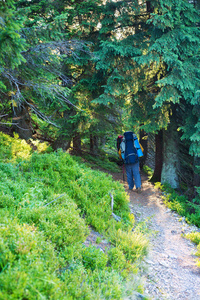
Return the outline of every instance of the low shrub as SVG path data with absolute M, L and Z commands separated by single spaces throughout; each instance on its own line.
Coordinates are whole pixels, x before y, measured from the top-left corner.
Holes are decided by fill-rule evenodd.
M 196 204 L 189 201 L 185 195 L 181 195 L 173 189 L 168 185 L 167 184 L 161 185 L 161 183 L 159 182 L 155 184 L 155 188 L 160 188 L 163 193 L 163 197 L 162 195 L 163 200 L 167 207 L 168 207 L 172 210 L 175 211 L 182 216 L 185 216 L 188 223 L 191 223 L 199 227 L 200 227 L 200 209 L 199 205 Z
M 186 234 L 185 237 L 190 240 L 197 245 L 197 249 L 196 256 L 200 257 L 200 232 L 191 232 L 193 233 Z M 200 259 L 197 259 L 197 266 L 200 267 Z
M 186 238 L 190 240 L 194 243 L 198 245 L 199 243 L 200 245 L 200 232 L 191 232 L 193 233 L 189 233 L 185 235 Z
M 86 237 L 89 233 L 89 232 L 84 221 L 80 216 L 76 204 L 68 199 L 64 199 L 61 205 L 56 205 L 52 204 L 52 206 L 31 208 L 23 208 L 19 209 L 17 215 L 19 219 L 22 223 L 34 224 L 41 232 L 43 232 L 46 239 L 52 241 L 56 246 L 56 248 L 60 250 L 68 245 L 72 245 L 77 242 L 84 242 Z
M 148 246 L 148 242 L 147 240 L 142 237 L 144 237 L 142 234 L 133 232 L 133 231 L 126 232 L 120 229 L 118 229 L 118 230 L 115 234 L 115 236 L 111 236 L 110 238 L 112 243 L 119 249 L 123 252 L 127 261 L 133 262 L 139 259 L 145 255 L 147 254 Z
M 83 155 L 83 157 L 85 160 L 89 165 L 89 166 L 94 167 L 103 168 L 101 169 L 106 170 L 115 173 L 121 172 L 120 168 L 119 167 L 116 163 L 109 160 L 109 158 L 106 153 L 103 153 L 103 155 L 101 157 L 89 155 Z
M 108 252 L 108 262 L 111 267 L 116 270 L 120 271 L 124 269 L 126 267 L 127 263 L 125 256 L 123 252 L 123 251 L 118 248 L 111 248 Z
M 96 269 L 101 270 L 105 269 L 107 264 L 108 259 L 106 254 L 102 251 L 99 249 L 95 247 L 90 245 L 91 246 L 85 247 L 83 248 L 82 253 L 82 262 L 84 267 L 93 271 Z
M 25 140 L 20 140 L 18 135 L 16 134 L 14 134 L 14 138 L 11 137 L 1 132 L 0 133 L 0 160 L 4 162 L 8 162 L 12 161 L 13 162 L 18 158 L 24 159 L 28 159 L 30 156 L 32 152 L 31 146 L 27 144 Z
M 147 174 L 149 179 L 153 176 L 153 171 L 154 173 L 153 169 L 146 165 L 143 166 L 143 171 Z
M 162 197 L 166 206 L 170 208 L 171 210 L 175 211 L 180 215 L 185 217 L 187 222 L 190 223 L 194 224 L 199 227 L 200 227 L 200 209 L 199 205 L 188 201 L 187 197 L 179 194 L 167 184 L 163 185 L 159 182 L 155 184 L 155 187 L 159 188 L 163 191 L 163 195 Z M 200 257 L 200 233 L 198 232 L 195 232 L 185 235 L 185 237 L 198 245 L 197 247 L 197 251 L 196 255 Z M 198 259 L 197 264 L 200 268 L 200 262 Z
M 44 153 L 32 153 L 31 149 L 22 143 L 14 154 L 11 150 L 13 145 L 18 143 L 17 139 L 3 136 L 4 146 L 8 149 L 2 151 L 2 160 L 0 164 L 0 254 L 0 299 L 117 299 L 121 299 L 126 296 L 128 292 L 124 287 L 130 273 L 136 270 L 134 263 L 146 254 L 147 240 L 140 232 L 130 232 L 135 219 L 130 215 L 128 196 L 121 185 L 117 182 L 113 182 L 112 177 L 98 171 L 93 170 L 63 151 Z M 91 246 L 87 248 L 83 244 L 89 232 L 88 225 L 100 232 L 113 243 L 113 248 L 104 252 Z M 114 213 L 121 217 L 121 221 L 117 223 L 112 216 L 110 192 L 114 198 Z

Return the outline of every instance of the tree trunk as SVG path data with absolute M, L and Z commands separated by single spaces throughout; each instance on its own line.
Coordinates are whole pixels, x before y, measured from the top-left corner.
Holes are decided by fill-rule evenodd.
M 98 151 L 98 137 L 94 135 L 90 134 L 90 152 L 94 154 L 96 154 Z
M 150 181 L 153 182 L 159 182 L 161 181 L 161 177 L 163 162 L 163 132 L 161 129 L 155 136 L 155 167 L 153 175 Z
M 90 152 L 93 153 L 94 151 L 94 145 L 93 136 L 94 135 L 90 134 Z
M 145 163 L 147 158 L 148 148 L 148 141 L 146 132 L 144 130 L 140 130 L 140 136 L 139 141 L 144 150 L 143 153 L 143 157 L 140 158 L 140 167 L 142 170 Z
M 23 105 L 14 109 L 14 115 L 12 120 L 13 124 L 13 128 L 14 132 L 18 133 L 19 137 L 22 139 L 28 140 L 28 139 L 32 137 L 33 131 L 32 125 L 31 123 L 31 119 L 29 114 L 29 110 L 27 106 Z
M 171 187 L 176 189 L 179 188 L 179 178 L 178 174 L 180 170 L 179 153 L 179 137 L 177 129 L 177 126 L 175 118 L 175 113 L 174 113 L 171 118 L 169 126 L 168 124 L 168 129 L 163 131 L 163 165 L 161 177 L 161 184 L 166 183 L 170 184 Z
M 81 152 L 81 140 L 80 133 L 76 133 L 76 134 L 73 138 L 73 151 L 78 154 L 82 153 Z
M 152 13 L 153 11 L 153 7 L 151 3 L 151 1 L 146 1 L 146 10 L 148 13 Z
M 56 150 L 60 148 L 64 150 L 65 151 L 67 151 L 68 150 L 70 146 L 71 140 L 65 138 L 67 137 L 63 135 L 60 135 L 53 144 L 53 146 L 52 146 L 54 150 Z

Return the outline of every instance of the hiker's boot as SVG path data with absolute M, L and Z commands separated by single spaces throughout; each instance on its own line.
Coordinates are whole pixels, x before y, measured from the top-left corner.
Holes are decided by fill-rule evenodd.
M 137 188 L 136 191 L 138 194 L 141 194 L 142 191 L 141 188 Z

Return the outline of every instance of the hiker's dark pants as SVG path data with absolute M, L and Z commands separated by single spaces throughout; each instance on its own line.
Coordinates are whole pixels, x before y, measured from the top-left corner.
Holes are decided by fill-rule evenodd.
M 139 162 L 138 162 L 134 164 L 125 164 L 126 170 L 127 180 L 129 187 L 129 189 L 133 189 L 135 183 L 136 188 L 141 188 L 141 179 L 139 169 Z

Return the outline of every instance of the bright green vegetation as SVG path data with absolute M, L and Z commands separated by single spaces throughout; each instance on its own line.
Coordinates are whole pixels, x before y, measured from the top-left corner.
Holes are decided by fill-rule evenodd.
M 153 170 L 149 167 L 146 165 L 143 166 L 143 171 L 147 174 L 149 179 L 151 178 L 153 174 Z
M 163 198 L 164 202 L 171 210 L 176 211 L 179 215 L 184 216 L 186 217 L 186 221 L 189 223 L 195 224 L 196 226 L 200 227 L 200 207 L 199 205 L 189 201 L 185 195 L 181 195 L 169 186 L 170 185 L 164 184 L 162 186 L 160 182 L 159 182 L 155 184 L 155 187 L 160 188 L 163 193 Z
M 156 182 L 169 183 L 174 189 L 180 189 L 183 185 L 191 192 L 190 199 L 192 204 L 199 205 L 200 201 L 200 64 L 199 56 L 200 42 L 200 2 L 185 0 L 120 1 L 112 0 L 89 0 L 85 1 L 57 0 L 9 0 L 0 2 L 0 119 L 3 130 L 11 130 L 19 134 L 19 137 L 27 140 L 34 139 L 49 141 L 53 149 L 62 149 L 66 151 L 72 148 L 77 153 L 91 153 L 84 159 L 92 163 L 92 168 L 99 168 L 116 171 L 116 167 L 106 159 L 102 162 L 99 158 L 104 150 L 109 156 L 116 147 L 116 137 L 125 131 L 132 130 L 139 135 L 145 150 L 144 158 L 154 147 L 147 147 L 147 142 L 155 136 L 155 168 L 152 181 Z M 195 214 L 198 209 L 192 207 L 189 212 Z
M 80 157 L 77 157 L 76 160 L 80 161 L 84 161 L 85 163 L 94 168 L 96 168 L 108 171 L 115 173 L 121 172 L 121 170 L 117 164 L 109 160 L 109 158 L 110 156 L 104 152 L 101 156 L 94 156 L 87 154 L 89 155 L 83 155 L 81 159 L 81 160 L 80 159 Z M 116 160 L 117 160 L 116 156 L 115 159 Z
M 193 242 L 197 245 L 197 250 L 196 254 L 199 258 L 200 256 L 200 232 L 193 232 L 189 234 L 185 234 L 187 235 L 185 237 Z M 200 259 L 198 259 L 197 262 L 197 266 L 199 266 L 200 268 Z
M 187 197 L 183 195 L 178 194 L 176 191 L 166 184 L 163 185 L 159 182 L 155 184 L 155 187 L 160 188 L 163 193 L 163 198 L 165 205 L 171 209 L 171 210 L 175 211 L 180 215 L 186 217 L 186 221 L 191 224 L 195 224 L 196 226 L 200 227 L 200 206 L 192 202 L 188 201 Z M 196 255 L 200 257 L 200 233 L 198 232 L 192 232 L 194 233 L 184 235 L 186 238 L 197 244 L 197 251 Z M 198 259 L 197 264 L 200 268 L 200 262 Z
M 1 179 L 0 190 L 0 299 L 121 299 L 134 291 L 142 292 L 142 288 L 136 278 L 140 260 L 147 254 L 148 241 L 140 231 L 132 231 L 134 219 L 129 210 L 127 194 L 118 182 L 113 182 L 112 178 L 106 174 L 92 169 L 62 151 L 53 152 L 46 146 L 49 152 L 33 152 L 28 144 L 16 137 L 14 139 L 0 133 L 0 175 Z M 83 244 L 89 234 L 89 225 L 100 233 L 110 242 L 105 253 L 91 245 L 87 247 Z M 116 222 L 112 216 L 109 192 L 114 195 L 114 213 L 121 217 L 122 222 Z M 41 151 L 44 149 L 41 144 Z

